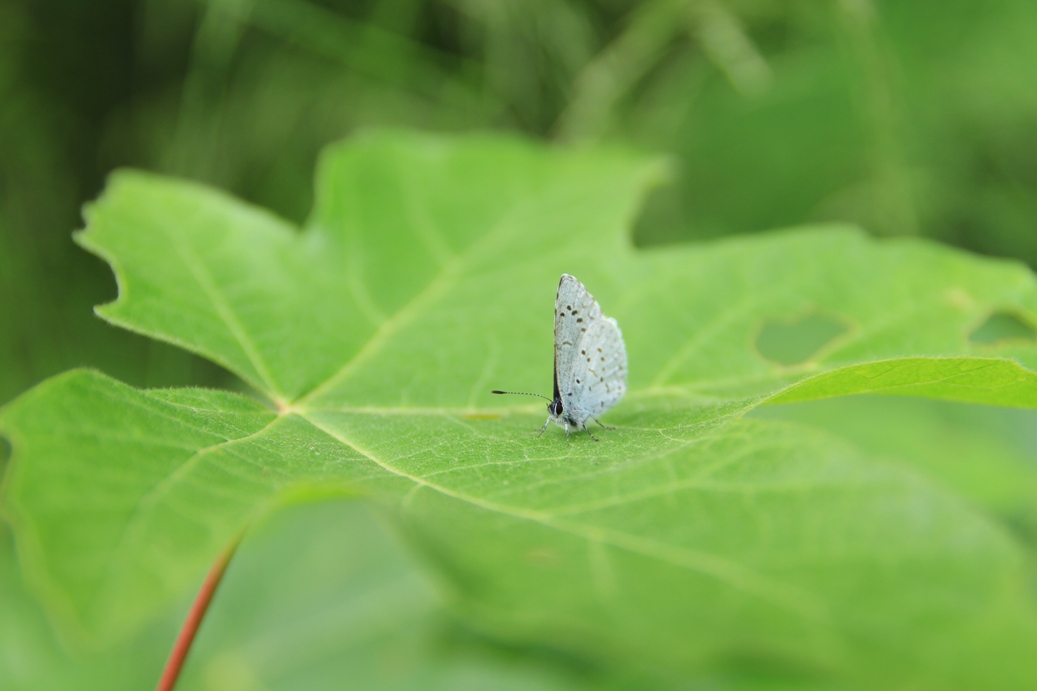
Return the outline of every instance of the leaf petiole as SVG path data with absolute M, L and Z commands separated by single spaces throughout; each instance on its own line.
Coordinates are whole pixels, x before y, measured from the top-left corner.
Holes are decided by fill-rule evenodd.
M 241 539 L 240 534 L 220 554 L 209 573 L 188 613 L 187 617 L 180 631 L 157 687 L 157 691 L 172 691 L 175 685 L 198 630 L 216 591 Z

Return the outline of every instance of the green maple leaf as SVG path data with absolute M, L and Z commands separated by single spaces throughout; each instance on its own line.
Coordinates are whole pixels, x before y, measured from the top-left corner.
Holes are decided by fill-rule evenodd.
M 967 336 L 993 312 L 1009 312 L 1037 324 L 1037 283 L 1029 270 L 916 241 L 874 242 L 852 228 L 815 228 L 698 246 L 635 251 L 626 235 L 645 188 L 660 177 L 657 164 L 620 152 L 550 150 L 512 139 L 479 137 L 455 140 L 392 133 L 364 136 L 329 150 L 322 160 L 315 213 L 303 232 L 264 212 L 202 187 L 141 173 L 119 172 L 89 214 L 80 242 L 113 265 L 120 297 L 97 311 L 110 322 L 205 355 L 240 376 L 264 399 L 207 390 L 135 390 L 96 372 L 76 371 L 48 380 L 5 408 L 0 419 L 14 450 L 4 499 L 29 579 L 70 632 L 102 642 L 125 634 L 193 585 L 222 547 L 255 518 L 285 500 L 342 493 L 385 505 L 412 546 L 437 568 L 459 614 L 492 634 L 680 672 L 745 655 L 868 684 L 965 689 L 996 678 L 1003 689 L 1033 684 L 1037 674 L 1024 662 L 1037 646 L 1026 549 L 981 510 L 907 470 L 876 460 L 808 427 L 743 418 L 759 404 L 874 392 L 1037 408 L 1037 349 L 1026 339 L 974 345 Z M 541 405 L 505 405 L 488 395 L 491 388 L 551 391 L 551 306 L 560 273 L 576 274 L 622 326 L 630 359 L 630 390 L 600 442 L 535 432 L 547 414 Z M 837 333 L 792 364 L 763 356 L 759 338 L 766 325 L 819 314 Z

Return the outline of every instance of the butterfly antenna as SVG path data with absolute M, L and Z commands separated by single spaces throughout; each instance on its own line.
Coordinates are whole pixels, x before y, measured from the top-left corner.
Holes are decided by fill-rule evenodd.
M 494 394 L 505 395 L 525 395 L 536 396 L 542 398 L 549 401 L 553 400 L 549 398 L 540 394 L 525 392 L 513 392 L 497 390 L 490 391 Z

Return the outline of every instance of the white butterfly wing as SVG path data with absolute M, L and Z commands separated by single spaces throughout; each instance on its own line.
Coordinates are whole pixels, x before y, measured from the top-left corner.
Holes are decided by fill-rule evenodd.
M 581 356 L 574 368 L 573 411 L 580 413 L 576 418 L 585 423 L 587 417 L 598 417 L 621 400 L 626 391 L 627 369 L 627 357 L 621 333 L 615 319 L 603 318 L 595 322 L 585 333 L 579 349 Z
M 555 305 L 555 396 L 562 400 L 563 409 L 582 425 L 589 417 L 601 415 L 621 399 L 626 390 L 627 359 L 622 337 L 615 320 L 605 317 L 594 298 L 579 281 L 570 275 L 564 273 L 560 282 Z

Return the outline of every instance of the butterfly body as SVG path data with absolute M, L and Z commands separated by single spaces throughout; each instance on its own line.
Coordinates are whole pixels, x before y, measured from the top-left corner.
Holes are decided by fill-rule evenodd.
M 584 430 L 594 438 L 587 426 L 589 419 L 598 422 L 598 417 L 620 401 L 626 391 L 627 359 L 624 342 L 616 320 L 604 316 L 596 300 L 578 280 L 569 274 L 562 274 L 556 297 L 554 315 L 554 385 L 553 396 L 547 406 L 549 416 L 540 433 L 552 422 L 564 428 L 568 437 L 570 429 Z

